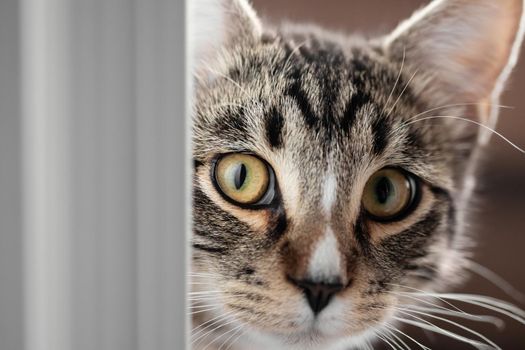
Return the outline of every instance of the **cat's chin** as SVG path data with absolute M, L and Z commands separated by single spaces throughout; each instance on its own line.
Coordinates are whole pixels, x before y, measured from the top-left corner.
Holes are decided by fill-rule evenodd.
M 373 338 L 374 331 L 371 329 L 352 335 L 331 331 L 327 331 L 323 325 L 318 322 L 314 322 L 309 328 L 294 332 L 282 333 L 263 331 L 254 329 L 246 333 L 244 339 L 245 343 L 250 345 L 249 349 L 258 350 L 266 350 L 270 349 L 281 350 L 312 350 L 316 349 L 333 350 L 347 350 L 361 347 L 368 341 Z M 242 344 L 237 349 L 244 349 Z

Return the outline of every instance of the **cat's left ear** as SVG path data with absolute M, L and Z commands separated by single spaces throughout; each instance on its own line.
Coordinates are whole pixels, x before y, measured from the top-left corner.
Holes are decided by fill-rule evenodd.
M 435 0 L 417 12 L 409 19 L 399 25 L 382 43 L 383 48 L 390 58 L 400 61 L 404 58 L 405 68 L 411 70 L 415 75 L 411 86 L 415 88 L 417 94 L 423 96 L 437 107 L 448 104 L 480 103 L 477 112 L 480 123 L 494 128 L 497 118 L 499 97 L 511 71 L 516 62 L 523 36 L 524 24 L 523 15 L 525 0 Z M 481 133 L 479 140 L 485 142 L 488 138 L 487 134 Z
M 239 44 L 247 44 L 259 40 L 262 34 L 262 29 L 260 21 L 255 12 L 247 0 L 192 0 L 188 2 L 190 16 L 189 17 L 189 38 L 190 48 L 193 57 L 195 68 L 198 71 L 207 64 L 217 58 L 221 50 L 226 49 Z

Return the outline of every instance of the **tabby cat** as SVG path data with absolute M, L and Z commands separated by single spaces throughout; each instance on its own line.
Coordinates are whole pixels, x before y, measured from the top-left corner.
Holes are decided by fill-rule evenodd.
M 479 305 L 511 316 L 523 323 L 523 312 L 510 304 L 477 295 L 443 294 L 462 281 L 473 236 L 464 228 L 475 177 L 476 163 L 496 123 L 500 93 L 517 59 L 523 32 L 523 0 L 434 0 L 386 36 L 369 38 L 333 33 L 314 26 L 285 24 L 278 27 L 264 26 L 246 0 L 190 0 L 195 74 L 193 112 L 193 248 L 190 301 L 193 326 L 191 342 L 194 349 L 370 349 L 381 342 L 394 349 L 426 347 L 418 340 L 403 332 L 403 325 L 412 325 L 455 338 L 461 346 L 497 350 L 498 346 L 476 331 L 459 333 L 457 327 L 443 328 L 433 324 L 437 319 L 452 316 L 483 321 L 492 320 L 458 310 L 450 301 Z

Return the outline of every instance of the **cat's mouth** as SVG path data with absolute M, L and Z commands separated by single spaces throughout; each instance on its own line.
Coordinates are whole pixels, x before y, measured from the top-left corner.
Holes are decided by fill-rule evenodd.
M 297 312 L 303 316 L 294 321 L 289 328 L 283 329 L 260 329 L 260 332 L 277 339 L 283 343 L 296 346 L 308 344 L 317 344 L 318 348 L 322 345 L 327 345 L 339 341 L 344 338 L 360 337 L 363 332 L 363 328 L 357 327 L 347 320 L 345 320 L 344 313 L 348 315 L 352 313 L 348 309 L 339 305 L 334 305 L 333 308 L 329 308 L 318 314 L 311 313 L 309 309 L 307 314 L 302 310 Z

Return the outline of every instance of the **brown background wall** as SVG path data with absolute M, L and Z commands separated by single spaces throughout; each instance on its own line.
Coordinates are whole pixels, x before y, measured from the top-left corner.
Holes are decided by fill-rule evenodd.
M 479 201 L 472 210 L 475 214 L 472 224 L 472 229 L 477 231 L 479 237 L 473 260 L 493 270 L 520 290 L 525 292 L 525 203 L 525 156 L 497 138 L 493 138 L 483 168 L 480 173 L 481 180 L 478 187 Z M 275 23 L 284 20 L 315 23 L 333 29 L 351 33 L 381 34 L 392 30 L 399 21 L 409 16 L 414 10 L 429 2 L 420 0 L 259 0 L 253 0 L 254 5 L 259 14 L 270 22 Z M 514 108 L 501 110 L 498 131 L 519 145 L 525 148 L 525 57 L 524 49 L 512 79 L 500 103 Z M 491 326 L 486 326 L 467 323 L 487 335 L 504 349 L 525 349 L 525 326 L 505 318 L 506 324 L 505 330 L 499 331 Z M 485 279 L 474 276 L 457 292 L 471 292 L 499 297 L 511 301 L 513 300 Z M 447 345 L 449 349 L 467 349 L 467 345 L 437 337 L 415 332 L 420 340 L 435 349 L 440 349 Z M 523 309 L 525 304 L 515 301 Z

